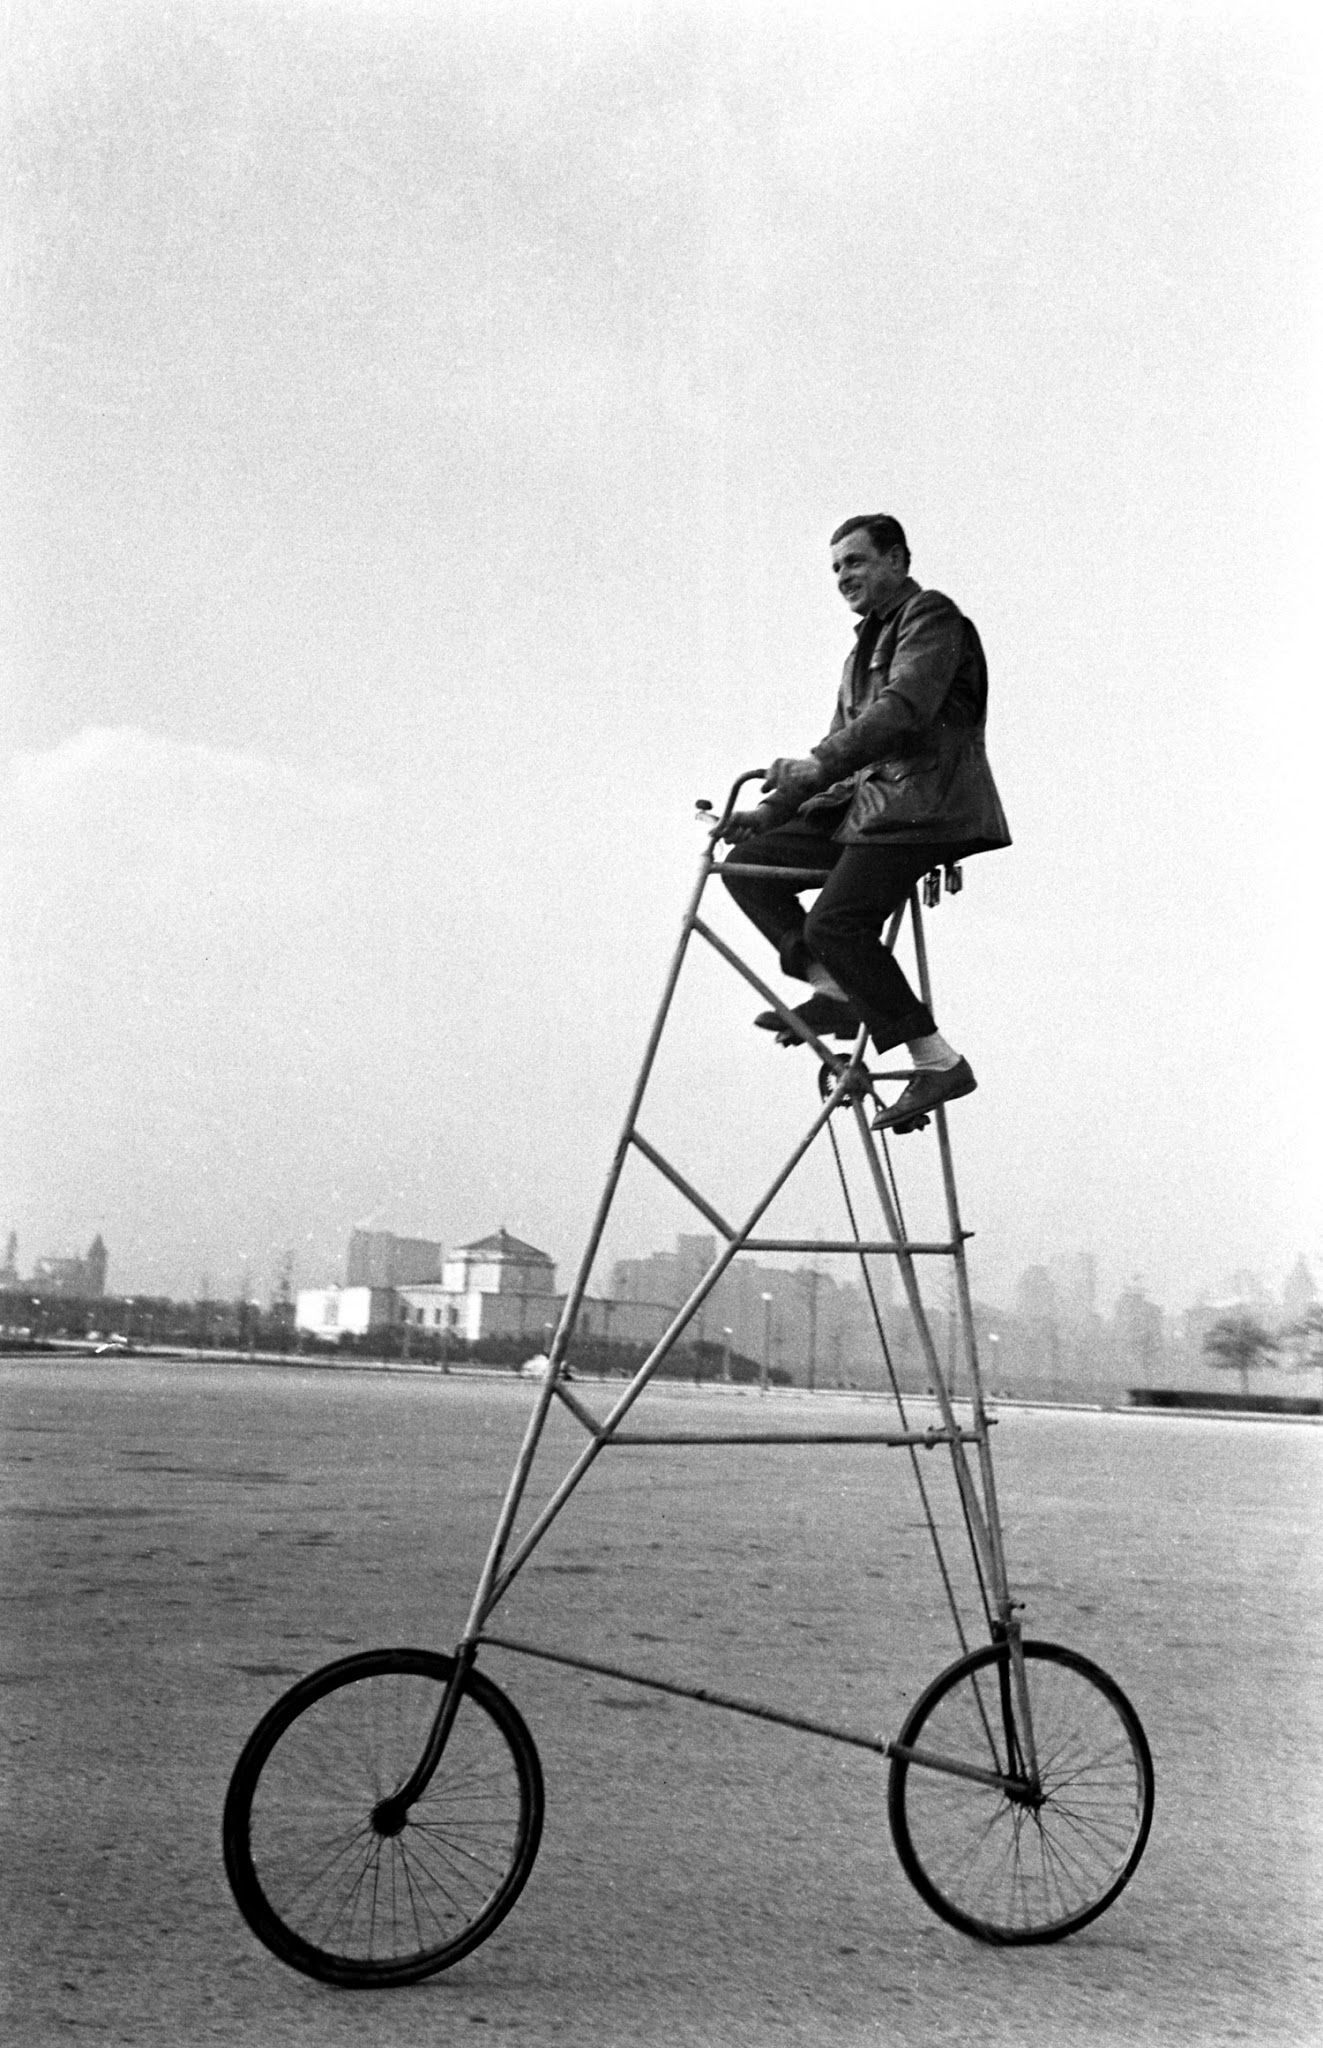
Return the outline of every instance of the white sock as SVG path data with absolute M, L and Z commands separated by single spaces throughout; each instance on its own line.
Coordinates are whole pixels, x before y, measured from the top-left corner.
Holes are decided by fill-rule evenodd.
M 816 961 L 809 961 L 806 971 L 806 979 L 815 990 L 828 996 L 846 1002 L 850 999 L 845 992 L 822 964 Z
M 929 1035 L 908 1041 L 907 1048 L 915 1068 L 921 1070 L 946 1071 L 958 1064 L 961 1057 L 948 1043 L 938 1031 Z

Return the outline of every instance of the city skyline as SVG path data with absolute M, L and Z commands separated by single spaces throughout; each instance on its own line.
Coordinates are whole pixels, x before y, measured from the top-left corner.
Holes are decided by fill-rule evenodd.
M 1290 1314 L 1317 1297 L 1314 1265 L 1303 1250 L 1280 1277 L 1241 1267 L 1224 1266 L 1218 1277 L 1180 1303 L 1153 1298 L 1142 1272 L 1112 1282 L 1099 1278 L 1097 1256 L 1087 1248 L 1046 1250 L 1017 1273 L 1003 1297 L 975 1287 L 975 1294 L 987 1307 L 1028 1314 L 1022 1298 L 1026 1285 L 1049 1288 L 1059 1305 L 1107 1318 L 1135 1290 L 1174 1322 L 1192 1310 L 1255 1304 Z M 6 1267 L 0 1267 L 0 1287 L 40 1288 L 40 1269 L 84 1267 L 99 1256 L 105 1294 L 116 1299 L 157 1295 L 156 1299 L 273 1302 L 291 1290 L 389 1283 L 354 1271 L 355 1241 L 374 1235 L 417 1249 L 435 1249 L 439 1274 L 441 1261 L 488 1241 L 493 1232 L 451 1240 L 424 1237 L 422 1233 L 368 1232 L 363 1225 L 353 1225 L 338 1263 L 338 1275 L 322 1268 L 302 1274 L 287 1254 L 266 1273 L 249 1262 L 229 1268 L 237 1285 L 224 1284 L 225 1262 L 216 1260 L 198 1276 L 205 1288 L 157 1291 L 131 1283 L 110 1285 L 108 1267 L 113 1252 L 99 1231 L 92 1240 L 90 1254 L 68 1250 L 38 1254 L 31 1274 L 20 1275 L 15 1264 L 19 1243 L 17 1231 L 7 1233 Z M 786 1276 L 817 1272 L 839 1285 L 851 1285 L 851 1256 L 806 1253 L 788 1261 L 741 1253 L 733 1270 Z M 675 1258 L 674 1245 L 700 1241 L 691 1234 L 679 1233 L 670 1247 L 656 1246 L 620 1256 L 604 1251 L 593 1268 L 599 1292 L 612 1293 L 622 1269 Z M 894 1283 L 894 1266 L 874 1260 L 871 1270 L 889 1300 Z M 530 1246 L 550 1259 L 557 1276 L 576 1265 Z M 49 1282 L 51 1293 L 78 1291 Z M 417 1284 L 422 1270 L 399 1284 Z M 1088 1281 L 1081 1283 L 1080 1269 L 1088 1269 Z
M 971 1298 L 968 1326 L 949 1285 L 923 1286 L 923 1316 L 916 1318 L 890 1261 L 873 1258 L 868 1273 L 837 1277 L 819 1260 L 793 1266 L 742 1256 L 717 1279 L 659 1367 L 663 1375 L 922 1395 L 938 1361 L 980 1358 L 984 1386 L 995 1397 L 1106 1405 L 1235 1398 L 1303 1413 L 1318 1405 L 1303 1380 L 1323 1369 L 1323 1304 L 1304 1258 L 1297 1261 L 1276 1302 L 1250 1274 L 1234 1274 L 1228 1298 L 1166 1313 L 1133 1284 L 1108 1305 L 1098 1303 L 1095 1261 L 1079 1254 L 1025 1269 L 1008 1304 Z M 355 1230 L 349 1239 L 342 1282 L 294 1289 L 287 1273 L 270 1302 L 212 1297 L 183 1303 L 99 1287 L 105 1263 L 90 1277 L 82 1261 L 45 1261 L 52 1283 L 37 1293 L 0 1271 L 0 1322 L 7 1337 L 38 1344 L 92 1345 L 178 1356 L 242 1353 L 271 1362 L 308 1354 L 354 1367 L 377 1361 L 446 1371 L 475 1362 L 481 1370 L 530 1369 L 549 1347 L 567 1302 L 550 1255 L 502 1228 L 462 1247 Z M 680 1233 L 671 1249 L 616 1264 L 605 1284 L 582 1295 L 568 1346 L 571 1366 L 592 1376 L 634 1370 L 714 1268 L 719 1246 L 711 1234 Z M 1238 1395 L 1226 1396 L 1226 1370 L 1239 1374 Z

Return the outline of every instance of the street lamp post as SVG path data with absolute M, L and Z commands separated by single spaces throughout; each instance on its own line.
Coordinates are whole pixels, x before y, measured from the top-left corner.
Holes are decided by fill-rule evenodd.
M 760 1369 L 760 1394 L 767 1395 L 770 1371 L 771 1323 L 771 1308 L 773 1297 L 770 1292 L 763 1292 L 761 1296 L 764 1309 L 764 1324 L 762 1354 Z

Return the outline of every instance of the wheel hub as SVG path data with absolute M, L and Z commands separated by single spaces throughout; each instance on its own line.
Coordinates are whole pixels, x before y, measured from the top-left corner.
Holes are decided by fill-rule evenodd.
M 396 1797 L 388 1797 L 379 1802 L 372 1812 L 372 1825 L 378 1835 L 388 1838 L 398 1836 L 403 1830 L 407 1822 L 409 1808 Z

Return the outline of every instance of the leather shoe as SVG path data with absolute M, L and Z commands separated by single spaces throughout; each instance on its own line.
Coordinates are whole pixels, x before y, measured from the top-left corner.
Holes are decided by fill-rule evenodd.
M 916 1071 L 895 1104 L 879 1111 L 871 1126 L 876 1131 L 893 1130 L 899 1135 L 922 1128 L 935 1107 L 973 1092 L 978 1084 L 967 1061 L 962 1057 L 953 1067 L 946 1069 L 923 1069 Z
M 818 1036 L 851 1039 L 858 1035 L 862 1021 L 847 1002 L 819 991 L 802 1004 L 794 1008 L 793 1014 Z M 804 1042 L 791 1032 L 778 1012 L 771 1010 L 759 1014 L 754 1020 L 756 1027 L 776 1033 L 780 1042 L 786 1045 L 800 1044 Z

